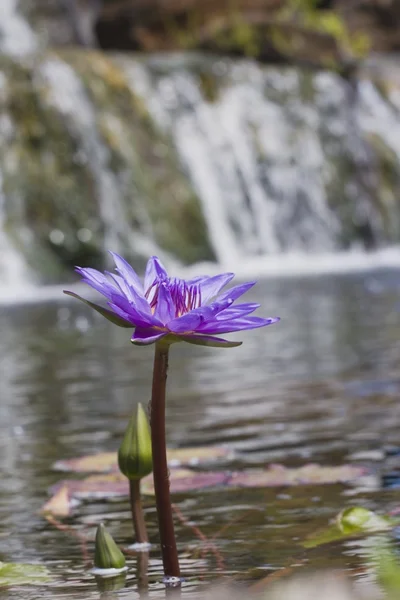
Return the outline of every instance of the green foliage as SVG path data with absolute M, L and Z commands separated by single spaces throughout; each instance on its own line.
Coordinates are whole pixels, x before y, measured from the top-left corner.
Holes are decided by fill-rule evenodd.
M 318 4 L 317 0 L 288 0 L 285 6 L 281 11 L 280 18 L 285 21 L 290 21 L 304 27 L 310 31 L 328 35 L 336 42 L 339 51 L 359 59 L 368 53 L 370 46 L 370 42 L 368 36 L 363 33 L 354 34 L 350 32 L 342 16 L 335 10 L 318 10 L 317 6 Z
M 15 563 L 5 563 L 0 561 L 0 588 L 3 587 L 27 585 L 42 585 L 50 581 L 50 574 L 47 568 L 42 565 Z
M 371 533 L 375 533 L 389 530 L 392 526 L 392 522 L 389 518 L 380 516 L 373 512 L 362 507 L 352 507 L 343 510 L 337 517 L 335 523 L 321 531 L 312 534 L 303 544 L 305 548 L 312 548 L 335 541 L 339 541 L 352 536 L 362 536 Z

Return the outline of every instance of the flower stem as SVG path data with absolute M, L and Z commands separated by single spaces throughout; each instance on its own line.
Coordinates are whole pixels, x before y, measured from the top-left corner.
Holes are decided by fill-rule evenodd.
M 149 552 L 138 552 L 137 559 L 137 586 L 140 598 L 149 599 L 148 587 L 149 583 L 148 580 Z
M 154 483 L 162 557 L 164 569 L 165 577 L 180 577 L 180 571 L 175 536 L 169 486 L 169 476 L 166 452 L 165 419 L 165 400 L 168 363 L 169 344 L 158 342 L 155 346 L 155 350 L 150 417 L 152 444 L 153 468 Z
M 140 479 L 136 479 L 134 480 L 130 480 L 130 501 L 132 518 L 136 539 L 136 543 L 148 543 L 148 536 L 144 516 L 142 504 L 141 500 L 140 485 Z

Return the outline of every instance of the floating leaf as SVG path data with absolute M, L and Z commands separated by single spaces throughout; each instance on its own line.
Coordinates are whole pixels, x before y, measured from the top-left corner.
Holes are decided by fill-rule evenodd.
M 372 560 L 376 573 L 378 582 L 380 583 L 386 592 L 389 598 L 400 598 L 400 561 L 395 549 L 392 544 L 392 540 L 384 539 L 373 546 L 371 553 Z
M 265 487 L 303 485 L 313 485 L 339 483 L 344 483 L 352 481 L 367 473 L 364 467 L 351 465 L 333 466 L 323 466 L 316 464 L 310 464 L 297 468 L 286 468 L 285 466 L 277 464 L 271 464 L 268 469 L 262 470 L 257 469 L 240 471 L 232 474 L 229 484 L 230 487 Z
M 199 466 L 212 463 L 219 461 L 228 460 L 233 458 L 233 451 L 227 447 L 221 446 L 202 446 L 198 447 L 181 448 L 171 449 L 167 449 L 167 456 L 169 467 L 174 468 L 188 466 Z
M 232 489 L 240 487 L 253 488 L 276 487 L 313 484 L 311 485 L 353 481 L 367 472 L 364 467 L 345 465 L 338 467 L 329 467 L 312 464 L 297 468 L 287 468 L 281 465 L 271 465 L 267 470 L 256 469 L 237 472 L 221 471 L 196 471 L 188 469 L 170 469 L 170 485 L 171 493 L 186 493 L 218 486 Z M 82 480 L 63 480 L 51 489 L 53 496 L 42 509 L 43 512 L 62 511 L 52 513 L 68 517 L 75 501 L 85 499 L 108 499 L 118 497 L 127 497 L 129 493 L 129 487 L 126 479 L 119 471 L 113 473 L 92 475 Z M 152 474 L 142 479 L 141 486 L 142 494 L 154 495 Z M 207 453 L 197 455 L 199 460 L 206 460 Z M 184 460 L 189 458 L 185 455 Z
M 388 530 L 392 528 L 393 524 L 390 518 L 377 515 L 376 513 L 362 507 L 354 507 L 343 510 L 337 517 L 335 523 L 324 530 L 317 532 L 308 538 L 303 544 L 304 547 L 311 548 L 332 542 L 339 541 L 348 537 L 366 535 L 364 534 L 379 532 Z
M 218 446 L 205 446 L 203 447 L 180 448 L 167 450 L 167 456 L 170 469 L 171 468 L 186 466 L 195 466 L 215 462 L 221 460 L 226 460 L 232 457 L 232 451 L 226 447 Z M 84 473 L 105 473 L 118 471 L 117 453 L 113 452 L 106 452 L 93 455 L 89 455 L 67 460 L 60 460 L 53 465 L 53 469 L 67 472 Z
M 374 532 L 387 530 L 391 528 L 392 524 L 389 518 L 377 515 L 376 513 L 362 507 L 351 507 L 343 510 L 337 517 L 337 524 L 340 530 L 345 534 L 352 534 L 362 532 Z
M 71 509 L 71 501 L 69 497 L 68 485 L 62 485 L 58 490 L 41 509 L 41 513 L 49 513 L 61 517 L 65 517 L 70 515 Z
M 197 472 L 186 469 L 173 469 L 170 473 L 170 489 L 171 493 L 181 493 L 195 491 L 228 484 L 231 476 L 230 474 L 222 471 L 206 472 Z M 144 495 L 154 495 L 154 488 L 153 479 L 151 476 L 143 479 L 141 483 L 141 489 Z
M 117 459 L 117 452 L 105 452 L 93 455 L 89 455 L 71 459 L 58 461 L 53 465 L 53 469 L 67 472 L 84 473 L 104 473 L 117 470 L 118 466 Z
M 129 497 L 129 484 L 127 478 L 120 473 L 112 473 L 101 475 L 93 475 L 82 480 L 65 480 L 58 483 L 52 489 L 53 496 L 42 508 L 41 512 L 61 516 L 68 516 L 72 513 L 72 509 L 80 500 L 105 500 L 122 497 Z M 230 476 L 224 472 L 207 472 L 197 473 L 193 471 L 184 469 L 173 469 L 170 473 L 170 485 L 171 493 L 179 493 L 223 485 Z M 141 490 L 144 495 L 154 495 L 153 478 L 151 474 L 141 480 Z M 64 504 L 67 499 L 68 505 Z
M 0 562 L 0 587 L 27 585 L 42 585 L 50 580 L 50 573 L 46 567 L 42 565 L 15 563 L 6 563 Z

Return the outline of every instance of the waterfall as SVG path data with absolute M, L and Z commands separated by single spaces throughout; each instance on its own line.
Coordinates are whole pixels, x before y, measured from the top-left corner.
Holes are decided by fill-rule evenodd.
M 38 38 L 24 18 L 19 13 L 17 9 L 18 0 L 1 0 L 0 5 L 0 53 L 18 57 L 30 54 L 37 51 L 39 47 Z
M 90 50 L 42 48 L 38 35 L 17 10 L 15 0 L 0 0 L 0 274 L 3 282 L 25 281 L 34 272 L 46 284 L 65 279 L 74 264 L 103 265 L 108 248 L 124 253 L 139 269 L 147 255 L 157 253 L 170 263 L 192 264 L 212 261 L 227 268 L 285 258 L 293 262 L 294 258 L 329 257 L 342 250 L 360 254 L 367 249 L 386 249 L 400 241 L 400 88 L 395 64 L 383 72 L 365 69 L 350 82 L 329 71 L 312 72 L 291 66 L 265 66 L 252 61 L 185 53 L 161 56 L 115 55 Z
M 165 67 L 166 61 L 159 60 L 143 64 L 127 63 L 125 68 L 134 89 L 142 94 L 152 116 L 173 139 L 181 160 L 200 198 L 217 258 L 222 263 L 232 263 L 244 257 L 298 252 L 323 253 L 360 247 L 363 242 L 368 246 L 370 237 L 377 245 L 399 241 L 400 225 L 396 194 L 399 190 L 400 158 L 400 111 L 399 92 L 389 91 L 389 98 L 384 98 L 372 81 L 361 81 L 356 90 L 334 73 L 324 72 L 313 74 L 289 67 L 264 67 L 250 61 L 213 60 L 202 57 L 184 56 Z M 381 198 L 378 160 L 368 140 L 369 135 L 394 154 L 392 167 L 397 186 Z M 212 100 L 204 92 L 204 76 L 214 87 Z M 389 214 L 391 223 L 386 229 L 382 219 Z M 366 173 L 372 168 L 376 169 L 375 178 Z
M 22 255 L 16 249 L 6 231 L 4 220 L 4 203 L 5 199 L 2 187 L 3 184 L 0 172 L 0 258 L 0 280 L 16 288 L 21 284 L 28 284 L 32 282 L 32 275 Z

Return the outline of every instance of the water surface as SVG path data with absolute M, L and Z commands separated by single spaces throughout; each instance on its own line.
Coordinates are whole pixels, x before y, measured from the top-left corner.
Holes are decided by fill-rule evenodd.
M 167 432 L 170 446 L 224 443 L 238 452 L 235 468 L 281 462 L 289 466 L 307 463 L 338 464 L 351 461 L 367 465 L 375 476 L 362 488 L 341 485 L 249 490 L 218 490 L 173 497 L 185 523 L 178 521 L 177 531 L 187 583 L 183 593 L 189 598 L 206 582 L 222 573 L 244 580 L 262 577 L 272 570 L 303 562 L 315 567 L 350 567 L 362 564 L 362 548 L 356 544 L 338 544 L 306 553 L 299 544 L 310 532 L 326 524 L 343 506 L 358 504 L 383 512 L 394 508 L 399 501 L 395 490 L 381 488 L 382 476 L 396 471 L 396 459 L 386 454 L 399 443 L 399 297 L 400 273 L 388 272 L 263 281 L 247 297 L 262 303 L 264 316 L 282 316 L 281 324 L 235 336 L 245 342 L 241 348 L 226 350 L 200 348 L 183 344 L 172 347 L 168 385 L 168 415 Z M 116 448 L 135 401 L 148 402 L 152 364 L 152 348 L 142 349 L 130 346 L 128 331 L 112 326 L 76 303 L 60 297 L 60 301 L 0 308 L 0 349 L 1 371 L 0 406 L 0 561 L 40 562 L 48 566 L 56 578 L 49 588 L 0 590 L 0 598 L 99 598 L 94 578 L 86 572 L 80 545 L 74 537 L 48 524 L 38 512 L 47 497 L 48 488 L 61 477 L 50 469 L 55 460 Z M 132 542 L 127 501 L 85 503 L 68 523 L 82 528 L 91 539 L 96 525 L 108 511 L 110 530 L 122 546 Z M 153 596 L 162 596 L 160 558 L 156 548 L 150 556 L 149 579 Z M 136 557 L 131 558 L 127 586 L 119 596 L 137 598 Z M 150 536 L 156 542 L 155 512 L 151 500 L 145 500 Z M 217 534 L 212 551 L 203 552 L 196 525 L 210 539 Z

